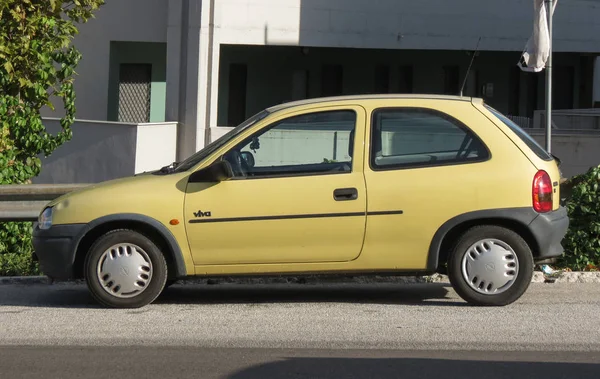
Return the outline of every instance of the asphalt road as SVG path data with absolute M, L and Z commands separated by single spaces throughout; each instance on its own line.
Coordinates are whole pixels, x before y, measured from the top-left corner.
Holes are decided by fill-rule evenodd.
M 600 286 L 596 284 L 532 284 L 526 295 L 513 305 L 499 308 L 468 307 L 446 284 L 410 285 L 384 284 L 240 286 L 236 285 L 202 286 L 172 286 L 153 305 L 137 310 L 109 310 L 98 307 L 88 294 L 84 285 L 0 285 L 0 377 L 15 378 L 43 377 L 58 378 L 142 377 L 163 378 L 189 377 L 202 378 L 333 378 L 384 377 L 413 378 L 434 377 L 533 378 L 598 377 L 600 366 Z
M 3 378 L 37 379 L 41 378 L 80 379 L 135 378 L 194 378 L 205 379 L 220 378 L 237 379 L 318 378 L 343 379 L 366 378 L 370 379 L 383 378 L 420 379 L 426 378 L 465 379 L 478 378 L 487 379 L 578 378 L 598 378 L 600 359 L 596 353 L 570 353 L 550 354 L 542 352 L 508 353 L 503 354 L 481 351 L 408 351 L 386 350 L 318 350 L 239 349 L 184 347 L 135 347 L 54 347 L 36 347 L 0 348 L 0 373 Z

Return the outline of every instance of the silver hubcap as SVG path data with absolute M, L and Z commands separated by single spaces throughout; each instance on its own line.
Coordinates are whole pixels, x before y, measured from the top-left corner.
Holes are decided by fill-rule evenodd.
M 507 244 L 501 241 L 494 239 L 486 239 L 473 244 L 467 251 L 462 260 L 462 273 L 464 278 L 471 288 L 480 293 L 485 294 L 499 294 L 509 289 L 513 284 L 518 275 L 519 266 L 518 259 L 513 249 Z
M 113 296 L 120 298 L 131 298 L 137 296 L 146 289 L 152 278 L 153 270 L 151 261 L 147 253 L 138 246 L 131 244 L 119 244 L 111 247 L 103 253 L 98 263 L 97 270 L 97 276 L 104 290 Z

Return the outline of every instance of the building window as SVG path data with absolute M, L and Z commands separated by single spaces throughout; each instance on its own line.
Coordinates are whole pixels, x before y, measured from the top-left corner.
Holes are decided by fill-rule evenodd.
M 390 93 L 390 70 L 389 66 L 382 66 L 375 67 L 374 84 L 374 89 L 375 93 Z
M 509 81 L 508 110 L 508 114 L 515 116 L 519 115 L 520 101 L 520 95 L 521 87 L 520 89 L 521 75 L 521 71 L 519 67 L 516 66 L 511 68 L 509 74 L 510 77 Z
M 463 91 L 463 95 L 475 97 L 480 97 L 482 94 L 482 89 L 479 84 L 479 71 L 472 68 L 466 75 L 466 79 L 465 86 Z M 461 84 L 462 86 L 462 81 Z
M 119 71 L 118 100 L 118 122 L 142 123 L 150 121 L 151 90 L 152 64 L 120 64 Z
M 343 69 L 341 65 L 324 65 L 322 69 L 322 77 L 321 81 L 322 87 L 322 96 L 335 96 L 342 95 L 343 91 Z
M 371 167 L 376 170 L 386 170 L 413 167 L 433 166 L 482 161 L 489 157 L 489 153 L 486 147 L 476 135 L 460 122 L 444 114 L 425 109 L 405 108 L 403 109 L 393 109 L 379 110 L 374 113 L 372 128 L 371 158 Z
M 538 109 L 540 105 L 540 99 L 538 95 L 538 88 L 539 84 L 538 82 L 539 74 L 530 74 L 525 76 L 526 80 L 526 116 L 532 118 L 536 109 Z
M 224 158 L 231 163 L 236 177 L 258 177 L 289 176 L 323 174 L 338 174 L 352 171 L 352 135 L 355 129 L 357 116 L 355 112 L 350 110 L 316 112 L 292 117 L 279 121 L 249 137 L 225 154 Z
M 557 110 L 564 109 L 573 109 L 575 101 L 574 97 L 575 83 L 575 71 L 573 66 L 562 66 L 558 65 L 553 69 L 554 71 L 553 92 L 552 107 Z
M 308 70 L 295 70 L 292 75 L 292 92 L 291 96 L 292 100 L 300 100 L 308 98 L 309 72 Z
M 399 68 L 398 91 L 398 93 L 414 93 L 413 86 L 413 66 L 401 66 Z
M 229 80 L 228 103 L 228 124 L 231 126 L 236 126 L 243 122 L 246 118 L 246 103 L 247 81 L 247 64 L 231 64 L 229 68 Z
M 459 66 L 443 66 L 444 76 L 444 94 L 451 95 L 459 95 Z

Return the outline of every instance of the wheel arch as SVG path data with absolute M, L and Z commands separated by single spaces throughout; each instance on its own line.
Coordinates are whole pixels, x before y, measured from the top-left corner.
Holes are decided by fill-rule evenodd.
M 439 272 L 441 265 L 446 263 L 453 244 L 459 236 L 471 227 L 479 225 L 496 225 L 505 227 L 517 233 L 525 240 L 532 250 L 534 257 L 539 254 L 540 244 L 529 227 L 530 223 L 539 215 L 531 208 L 526 207 L 522 208 L 515 208 L 484 210 L 466 213 L 455 217 L 447 221 L 436 231 L 429 247 L 427 263 L 427 270 L 433 272 Z
M 77 240 L 73 265 L 73 278 L 78 279 L 83 278 L 83 267 L 86 255 L 93 242 L 102 235 L 112 230 L 119 229 L 129 229 L 140 233 L 151 239 L 164 252 L 168 267 L 169 279 L 181 278 L 186 276 L 186 268 L 183 256 L 181 250 L 177 241 L 173 235 L 162 223 L 148 216 L 137 214 L 113 214 L 96 219 L 89 223 L 87 228 Z

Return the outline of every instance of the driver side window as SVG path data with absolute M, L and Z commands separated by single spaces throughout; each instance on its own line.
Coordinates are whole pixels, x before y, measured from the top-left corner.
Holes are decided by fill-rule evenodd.
M 338 110 L 313 113 L 296 116 L 279 121 L 245 140 L 226 154 L 224 158 L 232 165 L 234 177 L 262 177 L 307 175 L 352 172 L 352 163 L 353 137 L 356 124 L 356 112 L 349 110 Z

